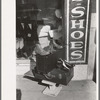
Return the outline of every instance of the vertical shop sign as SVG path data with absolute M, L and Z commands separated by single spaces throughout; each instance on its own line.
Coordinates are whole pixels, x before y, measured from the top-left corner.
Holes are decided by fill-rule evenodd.
M 77 64 L 81 63 L 85 63 L 87 62 L 88 48 L 88 40 L 89 34 L 88 30 L 89 26 L 89 15 L 90 1 L 88 0 L 66 0 L 67 4 L 66 2 L 67 6 L 67 9 L 65 13 L 67 16 L 66 15 L 67 20 L 66 18 L 67 24 L 66 23 L 67 38 L 66 40 L 67 44 L 67 61 L 71 63 L 77 63 Z

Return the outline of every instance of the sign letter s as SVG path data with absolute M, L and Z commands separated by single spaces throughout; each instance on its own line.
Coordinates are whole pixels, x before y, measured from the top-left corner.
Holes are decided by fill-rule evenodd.
M 77 18 L 82 17 L 84 15 L 84 11 L 80 10 L 82 9 L 85 10 L 85 7 L 84 7 L 78 6 L 80 7 L 76 7 L 71 10 L 72 13 L 75 14 L 79 14 L 77 15 L 71 15 L 72 17 Z
M 71 56 L 71 59 L 80 59 L 82 56 L 82 51 L 78 50 L 77 51 L 73 51 L 71 54 L 72 58 Z

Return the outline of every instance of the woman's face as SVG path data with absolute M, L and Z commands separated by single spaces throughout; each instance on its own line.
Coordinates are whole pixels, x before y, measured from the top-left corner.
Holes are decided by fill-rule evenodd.
M 62 18 L 61 10 L 60 9 L 56 9 L 55 12 L 56 17 L 58 18 Z

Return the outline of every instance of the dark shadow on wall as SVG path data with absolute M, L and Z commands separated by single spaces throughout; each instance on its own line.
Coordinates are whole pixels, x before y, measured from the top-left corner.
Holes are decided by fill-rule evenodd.
M 94 72 L 93 72 L 93 80 L 96 83 L 96 56 L 95 55 Z M 95 54 L 96 55 L 96 54 Z
M 22 93 L 20 89 L 16 89 L 16 100 L 21 100 Z
M 91 13 L 96 13 L 96 0 L 91 0 Z

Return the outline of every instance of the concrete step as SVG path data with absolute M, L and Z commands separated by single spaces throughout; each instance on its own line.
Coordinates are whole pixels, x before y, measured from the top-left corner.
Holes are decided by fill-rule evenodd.
M 70 83 L 66 86 L 62 86 L 62 90 L 60 92 L 57 97 L 52 97 L 45 95 L 42 93 L 46 86 L 44 86 L 37 83 L 39 82 L 36 82 L 36 81 L 25 78 L 22 77 L 24 76 L 18 75 L 17 76 L 17 89 L 20 89 L 22 93 L 22 95 L 21 100 L 96 100 L 96 84 L 92 81 L 88 80 L 74 81 L 68 82 Z

